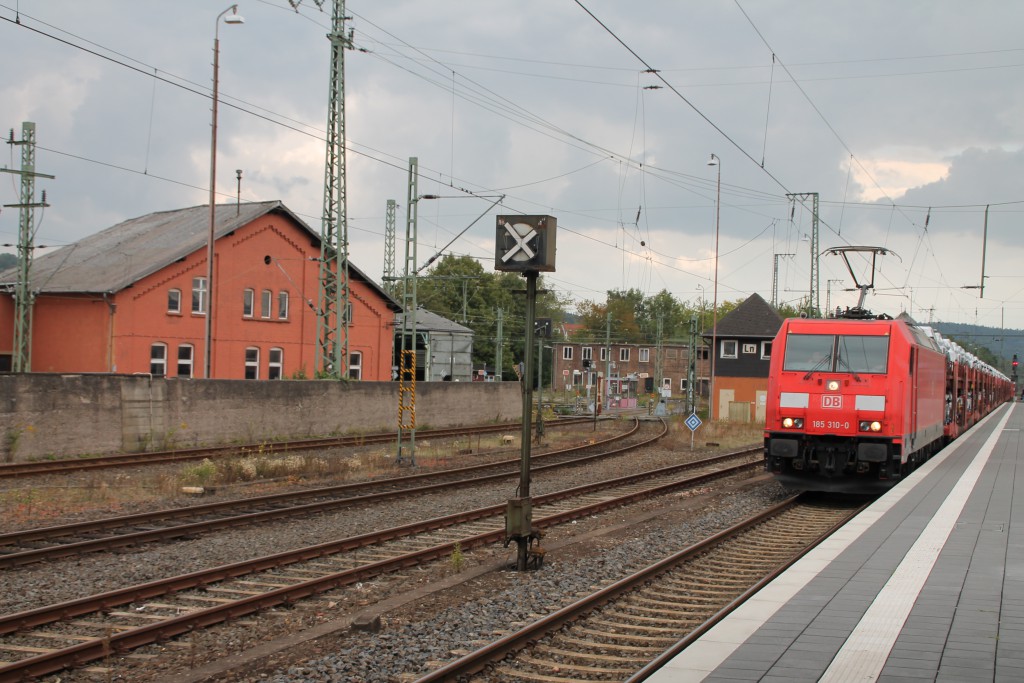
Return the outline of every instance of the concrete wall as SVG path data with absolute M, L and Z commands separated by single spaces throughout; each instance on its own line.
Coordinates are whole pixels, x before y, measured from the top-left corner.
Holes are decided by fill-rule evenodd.
M 26 375 L 0 375 L 0 461 L 155 450 L 229 443 L 257 443 L 262 441 L 356 433 L 374 433 L 397 428 L 397 382 L 340 382 L 305 380 L 259 381 L 229 380 L 184 380 L 146 376 L 30 374 Z M 517 382 L 419 382 L 416 387 L 416 420 L 418 429 L 497 422 L 518 422 L 521 416 L 521 393 Z

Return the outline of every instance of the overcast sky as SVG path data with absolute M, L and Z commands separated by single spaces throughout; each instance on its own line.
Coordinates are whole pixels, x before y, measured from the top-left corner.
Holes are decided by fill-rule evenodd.
M 756 292 L 771 301 L 774 262 L 778 262 L 779 301 L 798 303 L 810 288 L 810 204 L 791 203 L 786 194 L 819 193 L 821 250 L 846 245 L 885 247 L 868 308 L 930 320 L 1024 328 L 1024 234 L 1020 219 L 1024 205 L 1024 4 L 1013 0 L 830 0 L 637 0 L 349 0 L 355 50 L 346 53 L 347 181 L 351 262 L 380 281 L 386 201 L 398 200 L 400 238 L 404 233 L 408 161 L 419 158 L 419 191 L 444 197 L 419 203 L 419 262 L 443 248 L 503 194 L 506 198 L 448 248 L 493 266 L 494 216 L 501 213 L 551 214 L 559 221 L 557 272 L 545 276 L 549 286 L 578 300 L 604 301 L 607 289 L 667 290 L 682 300 L 714 299 L 715 199 L 721 172 L 717 299 L 738 300 Z M 37 171 L 57 176 L 37 183 L 52 206 L 37 213 L 36 244 L 54 248 L 147 213 L 208 203 L 212 69 L 216 17 L 232 3 L 203 0 L 0 0 L 0 128 L 20 139 L 23 120 L 37 123 Z M 286 0 L 239 0 L 243 25 L 220 25 L 217 201 L 236 201 L 236 169 L 242 169 L 242 201 L 281 200 L 318 232 L 322 214 L 331 4 L 303 0 L 297 13 Z M 820 305 L 853 305 L 853 280 L 839 256 L 820 257 Z M 0 211 L 0 244 L 17 242 L 18 209 Z M 17 177 L 1 174 L 0 204 L 18 202 Z M 0 165 L 18 169 L 21 148 L 10 146 Z M 871 280 L 863 258 L 852 259 L 858 281 Z M 984 252 L 985 290 L 979 297 Z M 713 152 L 722 165 L 706 165 Z

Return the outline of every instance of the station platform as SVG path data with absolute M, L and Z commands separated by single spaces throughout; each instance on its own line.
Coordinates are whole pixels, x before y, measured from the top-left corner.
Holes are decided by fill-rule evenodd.
M 1024 458 L 1020 434 L 1024 421 L 1024 404 L 1011 403 L 1000 407 L 791 567 L 647 679 L 648 683 L 688 683 L 694 681 L 829 682 L 898 681 L 1024 681 Z

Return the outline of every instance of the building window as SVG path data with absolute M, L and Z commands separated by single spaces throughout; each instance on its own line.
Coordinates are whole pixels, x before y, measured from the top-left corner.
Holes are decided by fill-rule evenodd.
M 688 379 L 686 378 L 681 378 L 680 381 L 680 391 L 682 392 L 686 392 L 687 390 L 688 383 Z
M 361 380 L 361 364 L 362 356 L 361 352 L 350 352 L 349 357 L 349 363 L 348 378 L 355 380 Z
M 770 359 L 771 355 L 772 347 L 772 341 L 762 341 L 761 344 L 761 351 L 760 356 L 762 360 L 766 360 Z
M 155 376 L 165 376 L 167 365 L 167 345 L 163 343 L 153 343 L 151 348 L 150 373 Z
M 583 372 L 574 369 L 572 376 L 572 386 L 583 386 Z
M 606 347 L 600 348 L 599 361 L 602 362 L 607 362 L 609 359 L 610 349 Z
M 180 378 L 189 378 L 193 377 L 193 364 L 194 350 L 192 345 L 185 344 L 178 346 L 177 355 L 177 364 L 176 375 Z
M 700 360 L 708 360 L 709 358 L 708 348 L 704 347 L 700 347 L 702 348 L 697 349 L 696 358 Z
M 593 360 L 593 351 L 592 347 L 581 347 L 581 360 Z
M 278 319 L 283 320 L 287 320 L 289 311 L 289 293 L 286 291 L 280 291 L 278 295 Z
M 619 353 L 619 362 L 628 362 L 630 359 L 630 350 L 627 346 L 627 348 L 620 348 Z
M 566 346 L 562 348 L 563 352 L 562 359 L 570 361 L 573 359 L 573 347 L 569 346 Z
M 735 340 L 722 340 L 720 346 L 720 357 L 734 359 L 738 357 L 737 348 L 739 343 Z
M 259 379 L 259 357 L 260 353 L 258 348 L 254 347 L 250 347 L 245 349 L 245 379 Z
M 744 343 L 742 346 L 742 350 L 744 354 L 753 354 L 757 352 L 757 345 L 754 343 Z
M 646 348 L 642 348 L 638 350 L 638 363 L 648 363 L 650 358 L 650 349 Z
M 283 350 L 279 348 L 270 348 L 268 356 L 268 379 L 272 380 L 281 379 L 283 371 Z
M 254 300 L 255 294 L 254 290 L 250 288 L 246 288 L 243 292 L 243 317 L 248 318 L 252 318 L 254 314 Z
M 345 314 L 343 317 L 343 321 L 350 325 L 351 325 L 353 321 L 352 317 L 353 313 L 352 304 L 350 301 L 346 306 L 345 310 Z
M 203 277 L 195 277 L 192 282 L 192 301 L 191 312 L 194 314 L 205 314 L 207 309 L 207 280 Z
M 272 293 L 270 290 L 262 290 L 261 294 L 260 311 L 261 318 L 268 319 L 271 317 Z
M 170 289 L 168 292 L 168 297 L 167 312 L 170 314 L 181 314 L 181 290 L 177 289 Z

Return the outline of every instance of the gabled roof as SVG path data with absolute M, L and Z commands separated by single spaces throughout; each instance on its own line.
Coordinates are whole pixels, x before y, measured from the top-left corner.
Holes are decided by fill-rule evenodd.
M 732 310 L 717 321 L 714 335 L 718 337 L 751 338 L 774 338 L 782 325 L 782 319 L 772 307 L 758 294 L 754 293 Z M 703 336 L 710 337 L 712 332 L 704 332 Z
M 209 231 L 209 204 L 187 208 L 153 213 L 126 221 L 84 238 L 73 244 L 33 260 L 30 273 L 31 289 L 38 293 L 71 293 L 92 294 L 115 293 L 207 246 Z M 215 238 L 219 239 L 263 216 L 274 213 L 286 216 L 309 235 L 314 244 L 320 244 L 320 235 L 279 201 L 216 205 L 215 210 Z M 365 281 L 394 309 L 400 308 L 398 302 L 349 262 L 350 276 Z M 0 287 L 16 283 L 17 267 L 0 273 Z
M 418 331 L 428 331 L 459 333 L 473 335 L 473 330 L 423 308 L 418 308 L 416 314 L 416 326 Z M 396 329 L 400 329 L 404 321 L 404 314 L 400 312 L 395 314 Z

